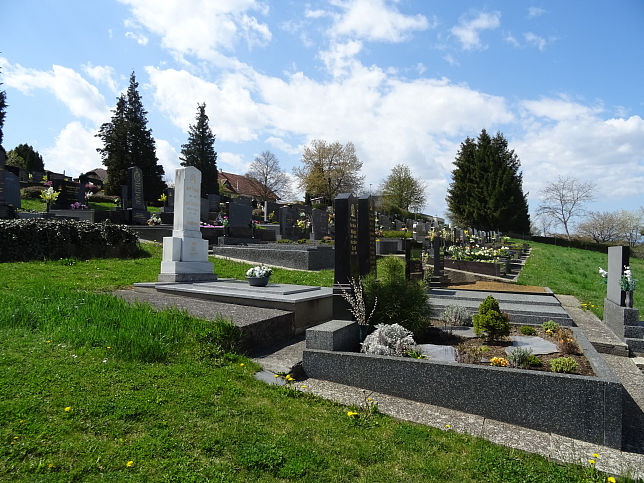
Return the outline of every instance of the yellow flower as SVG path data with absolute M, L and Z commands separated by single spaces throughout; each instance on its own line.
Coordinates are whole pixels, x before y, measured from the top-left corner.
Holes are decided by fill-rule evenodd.
M 134 462 L 133 464 L 133 461 L 129 461 L 126 463 L 126 467 L 128 467 L 128 468 L 133 466 Z
M 593 465 L 595 464 L 595 460 L 594 459 L 590 459 L 589 462 L 592 466 Z
M 277 374 L 275 374 L 274 377 L 277 378 L 280 376 Z
M 352 417 L 354 417 L 358 415 L 358 413 L 357 412 L 349 411 L 347 412 L 347 416 Z
M 15 440 L 19 439 L 19 436 L 14 436 L 13 440 L 14 439 Z
M 301 388 L 306 388 L 306 385 L 302 385 Z
M 51 343 L 51 340 L 47 340 L 46 343 Z
M 19 424 L 23 424 L 23 422 L 25 421 L 21 420 L 20 419 Z
M 48 466 L 49 468 L 53 468 L 53 464 L 51 462 Z
M 594 458 L 599 458 L 599 454 L 595 453 L 592 455 Z
M 451 427 L 451 425 L 449 424 L 447 424 L 445 425 L 446 429 L 450 429 Z
M 240 363 L 240 367 L 243 367 L 244 365 L 244 363 Z
M 69 406 L 67 407 L 65 407 L 64 410 L 65 412 L 69 412 L 71 409 L 71 407 Z
M 107 346 L 106 349 L 110 350 L 111 348 L 111 346 Z
M 611 476 L 612 477 L 608 477 L 607 480 L 608 483 L 616 483 L 616 479 L 615 478 Z

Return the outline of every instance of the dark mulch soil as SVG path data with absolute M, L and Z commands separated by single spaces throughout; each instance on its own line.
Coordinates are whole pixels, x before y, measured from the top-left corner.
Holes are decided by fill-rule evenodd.
M 458 349 L 460 354 L 466 351 L 472 353 L 483 346 L 488 347 L 482 354 L 482 359 L 476 362 L 462 361 L 478 365 L 490 365 L 489 360 L 494 357 L 507 358 L 505 348 L 512 345 L 510 338 L 504 338 L 498 341 L 488 341 L 481 337 L 467 339 L 441 330 L 442 323 L 438 321 L 432 321 L 432 327 L 428 328 L 423 336 L 417 339 L 417 343 L 427 343 L 443 345 L 450 345 Z M 589 362 L 574 343 L 577 349 L 574 353 L 569 353 L 559 352 L 537 356 L 542 362 L 542 366 L 532 366 L 526 369 L 539 371 L 550 372 L 550 360 L 560 357 L 573 357 L 579 366 L 574 374 L 590 376 L 595 375 Z M 536 331 L 535 335 L 548 340 L 561 347 L 558 343 L 558 337 L 548 335 L 541 327 L 535 327 Z M 520 326 L 513 326 L 511 328 L 511 336 L 524 335 L 520 331 Z M 574 339 L 572 332 L 568 329 L 563 329 L 566 336 Z

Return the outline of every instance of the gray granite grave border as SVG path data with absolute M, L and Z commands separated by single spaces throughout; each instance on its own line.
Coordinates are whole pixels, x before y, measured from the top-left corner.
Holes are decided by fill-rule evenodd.
M 354 322 L 332 321 L 307 330 L 307 346 L 303 354 L 303 367 L 309 377 L 357 387 L 411 400 L 457 410 L 537 430 L 550 432 L 580 440 L 621 449 L 622 433 L 622 384 L 577 327 L 572 329 L 577 342 L 594 370 L 596 377 L 433 361 L 370 355 L 347 351 L 348 339 L 354 336 L 349 328 Z M 357 339 L 353 338 L 353 345 L 357 350 Z

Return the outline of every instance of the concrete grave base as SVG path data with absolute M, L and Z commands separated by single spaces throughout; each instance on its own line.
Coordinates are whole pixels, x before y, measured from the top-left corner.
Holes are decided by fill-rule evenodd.
M 615 448 L 621 448 L 622 436 L 622 384 L 587 340 L 579 329 L 572 328 L 580 347 L 592 366 L 596 377 L 444 362 L 422 359 L 377 356 L 347 351 L 351 345 L 357 350 L 358 340 L 350 326 L 358 324 L 348 321 L 332 321 L 307 330 L 307 346 L 303 354 L 303 367 L 309 377 L 357 387 L 402 398 L 457 410 L 525 427 L 558 434 Z

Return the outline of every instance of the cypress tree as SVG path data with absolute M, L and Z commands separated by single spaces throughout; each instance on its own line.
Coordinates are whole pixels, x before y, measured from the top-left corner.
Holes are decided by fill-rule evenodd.
M 210 128 L 208 122 L 209 119 L 205 112 L 206 103 L 198 104 L 198 109 L 196 119 L 196 124 L 189 126 L 188 133 L 188 142 L 182 145 L 181 155 L 180 157 L 182 166 L 193 166 L 200 170 L 202 175 L 201 192 L 201 197 L 206 198 L 208 194 L 219 194 L 218 172 L 216 163 L 217 159 L 217 154 L 214 148 L 215 137 Z
M 128 129 L 125 114 L 127 103 L 125 95 L 121 94 L 118 99 L 110 122 L 102 124 L 97 135 L 103 142 L 104 147 L 96 150 L 101 154 L 103 162 L 107 169 L 107 174 L 108 178 L 105 187 L 106 193 L 113 195 L 121 195 L 121 185 L 127 185 L 127 168 L 133 165 L 128 145 Z
M 455 161 L 455 168 L 452 173 L 452 179 L 446 199 L 449 211 L 453 216 L 455 222 L 462 226 L 471 226 L 484 230 L 496 230 L 521 233 L 529 232 L 530 224 L 527 201 L 522 188 L 522 175 L 518 156 L 508 148 L 508 142 L 500 132 L 492 139 L 483 129 L 477 140 L 468 137 L 461 145 Z

